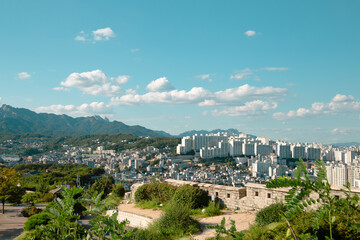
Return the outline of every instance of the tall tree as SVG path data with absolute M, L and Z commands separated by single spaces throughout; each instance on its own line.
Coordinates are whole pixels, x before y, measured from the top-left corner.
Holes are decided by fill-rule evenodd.
M 12 169 L 5 168 L 1 168 L 3 169 L 0 169 L 0 200 L 2 203 L 2 211 L 4 215 L 5 211 L 4 206 L 6 201 L 14 195 L 18 193 L 19 193 L 18 188 L 20 188 L 20 186 L 18 186 L 21 176 L 18 172 Z

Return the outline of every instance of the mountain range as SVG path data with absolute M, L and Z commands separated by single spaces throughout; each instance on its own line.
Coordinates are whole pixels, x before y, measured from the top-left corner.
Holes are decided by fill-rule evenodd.
M 37 133 L 52 136 L 78 136 L 88 134 L 113 134 L 117 133 L 132 134 L 139 136 L 160 137 L 171 137 L 171 135 L 163 131 L 155 131 L 138 125 L 130 126 L 118 121 L 109 121 L 108 119 L 98 116 L 73 118 L 67 115 L 60 115 L 45 113 L 37 113 L 24 108 L 17 108 L 4 104 L 0 109 L 0 134 L 32 133 Z
M 236 135 L 243 133 L 235 129 L 231 128 L 226 130 L 220 129 L 215 129 L 210 131 L 206 130 L 192 130 L 184 132 L 178 135 L 178 137 L 193 136 L 195 134 L 199 134 L 197 135 L 204 134 L 202 135 L 213 133 L 215 134 L 219 132 L 225 132 L 229 134 L 238 134 Z M 248 134 L 247 135 L 251 137 L 256 138 L 256 136 Z

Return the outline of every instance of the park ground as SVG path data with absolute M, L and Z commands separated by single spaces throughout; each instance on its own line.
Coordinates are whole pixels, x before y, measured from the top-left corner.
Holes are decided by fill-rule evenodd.
M 230 228 L 230 221 L 234 220 L 236 224 L 236 229 L 239 231 L 244 230 L 249 228 L 250 224 L 253 224 L 255 219 L 255 213 L 251 212 L 235 212 L 227 210 L 222 210 L 223 214 L 219 216 L 203 218 L 198 219 L 201 224 L 202 224 L 203 230 L 202 232 L 193 236 L 193 239 L 200 240 L 204 240 L 211 237 L 214 237 L 216 233 L 214 229 L 207 229 L 205 225 L 213 225 L 220 224 L 222 219 L 225 217 L 226 221 L 226 228 Z M 0 240 L 8 240 L 13 239 L 17 237 L 23 232 L 23 228 L 24 224 L 27 219 L 21 215 L 21 210 L 28 205 L 23 204 L 16 206 L 9 205 L 5 206 L 5 214 L 0 213 Z M 159 218 L 162 214 L 162 210 L 142 209 L 137 207 L 133 204 L 122 204 L 118 206 L 118 210 L 132 213 L 148 217 L 155 220 Z M 46 206 L 42 204 L 37 204 L 37 207 L 42 208 Z

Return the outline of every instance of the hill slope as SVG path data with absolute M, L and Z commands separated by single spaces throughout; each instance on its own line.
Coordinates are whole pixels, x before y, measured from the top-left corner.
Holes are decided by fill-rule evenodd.
M 164 136 L 168 137 L 172 135 L 162 131 L 154 131 L 138 125 L 130 126 L 118 121 L 113 121 L 111 122 L 98 116 L 74 118 L 66 115 L 60 115 L 44 113 L 37 113 L 24 108 L 15 108 L 4 104 L 0 109 L 0 133 L 36 133 L 53 136 L 77 136 L 87 134 L 104 134 L 127 133 L 139 136 L 159 137 Z

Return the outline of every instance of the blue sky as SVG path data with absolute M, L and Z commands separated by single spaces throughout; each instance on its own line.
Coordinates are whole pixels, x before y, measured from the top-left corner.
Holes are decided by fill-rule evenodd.
M 0 2 L 0 103 L 39 111 L 76 116 L 100 115 L 132 125 L 138 124 L 153 129 L 166 131 L 175 134 L 194 129 L 236 128 L 244 132 L 283 140 L 326 143 L 350 141 L 360 141 L 360 102 L 359 97 L 360 81 L 360 1 L 354 1 L 158 1 L 29 1 L 5 0 Z

